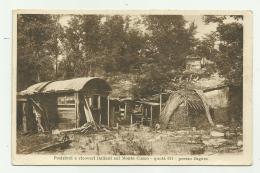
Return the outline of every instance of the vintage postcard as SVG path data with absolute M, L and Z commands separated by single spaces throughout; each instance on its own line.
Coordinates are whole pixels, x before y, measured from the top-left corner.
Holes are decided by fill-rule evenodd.
M 60 11 L 38 10 L 14 10 L 13 15 L 13 64 L 12 137 L 12 164 L 17 165 L 252 165 L 252 114 L 251 110 L 252 72 L 252 15 L 250 11 L 111 11 Z

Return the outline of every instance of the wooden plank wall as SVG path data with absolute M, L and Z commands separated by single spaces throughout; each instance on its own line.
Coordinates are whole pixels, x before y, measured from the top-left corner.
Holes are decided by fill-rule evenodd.
M 58 129 L 66 129 L 75 128 L 76 126 L 76 117 L 75 112 L 76 110 L 74 105 L 70 105 L 68 106 L 63 105 L 62 106 L 58 106 L 58 114 L 59 120 L 58 125 Z

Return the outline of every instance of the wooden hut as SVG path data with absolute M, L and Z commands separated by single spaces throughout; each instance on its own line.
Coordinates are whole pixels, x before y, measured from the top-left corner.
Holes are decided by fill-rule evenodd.
M 111 88 L 109 84 L 104 80 L 100 78 L 94 77 L 81 77 L 83 78 L 78 78 L 60 81 L 56 81 L 44 82 L 38 83 L 29 87 L 25 90 L 20 92 L 18 96 L 22 96 L 26 98 L 27 110 L 23 112 L 22 117 L 27 120 L 27 124 L 34 124 L 36 119 L 36 125 L 40 126 L 36 115 L 40 116 L 41 125 L 45 130 L 56 129 L 67 129 L 72 128 L 79 127 L 87 122 L 94 120 L 97 124 L 110 126 L 110 123 L 114 120 L 110 116 L 109 95 Z M 34 129 L 31 126 L 30 129 Z
M 137 121 L 141 121 L 141 125 L 142 124 L 147 126 L 151 126 L 158 122 L 159 121 L 160 107 L 160 103 L 148 101 L 136 101 L 137 105 L 141 108 L 141 111 L 136 113 L 132 114 L 132 119 L 131 123 L 135 123 Z M 140 119 L 141 117 L 141 120 Z
M 154 102 L 137 100 L 133 100 L 130 98 L 119 99 L 111 98 L 110 101 L 110 112 L 111 116 L 113 115 L 115 122 L 114 120 L 114 125 L 118 123 L 120 125 L 131 125 L 137 123 L 144 125 L 151 126 L 154 122 L 158 122 L 160 111 L 160 103 Z
M 118 123 L 120 125 L 129 125 L 131 121 L 131 116 L 133 112 L 135 105 L 135 101 L 130 98 L 120 98 L 122 99 L 115 98 L 111 98 L 110 101 L 111 105 L 110 103 L 111 116 L 115 117 L 114 118 L 114 122 L 113 123 L 114 125 Z

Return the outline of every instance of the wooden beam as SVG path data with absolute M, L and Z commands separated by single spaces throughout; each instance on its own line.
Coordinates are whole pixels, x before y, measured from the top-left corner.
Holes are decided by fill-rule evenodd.
M 24 102 L 26 103 L 22 103 L 22 120 L 23 128 L 23 132 L 26 133 L 28 132 L 27 123 L 27 116 L 28 116 L 26 112 L 26 104 L 28 103 Z
M 153 107 L 151 105 L 150 110 L 150 112 L 151 116 L 150 114 L 151 122 L 151 127 L 153 123 L 152 124 L 153 118 Z
M 211 116 L 210 112 L 209 107 L 205 98 L 202 92 L 198 90 L 195 90 L 197 94 L 198 94 L 202 101 L 206 112 L 206 115 L 210 124 L 212 125 L 210 126 L 214 126 L 215 125 Z
M 107 118 L 108 128 L 110 125 L 110 100 L 108 95 L 107 98 L 107 104 L 108 102 L 107 107 L 108 107 L 107 110 Z
M 151 113 L 150 117 L 152 120 L 153 109 L 152 105 L 151 107 L 150 105 L 150 115 Z
M 102 96 L 98 95 L 98 109 L 101 109 L 101 97 Z
M 126 109 L 127 111 L 127 106 L 125 102 L 125 108 L 124 106 L 125 110 L 124 114 L 125 118 L 127 116 L 127 112 Z
M 91 111 L 89 106 L 88 99 L 86 96 L 84 99 L 84 109 L 87 122 L 95 122 Z
M 162 110 L 162 94 L 160 94 L 160 114 Z
M 131 113 L 131 118 L 130 125 L 134 124 L 133 123 L 133 120 L 132 115 Z
M 80 124 L 79 109 L 78 110 L 79 106 L 79 93 L 75 93 L 74 95 L 75 99 L 75 113 L 76 123 L 75 127 L 77 128 L 81 125 Z
M 100 95 L 98 95 L 98 106 L 99 120 L 99 125 L 101 125 L 102 115 L 101 117 L 101 112 L 100 109 L 101 111 L 100 106 L 101 108 L 100 101 Z
M 35 105 L 43 114 L 44 111 L 40 105 L 39 106 L 39 102 L 38 104 L 32 97 L 31 99 L 33 105 Z

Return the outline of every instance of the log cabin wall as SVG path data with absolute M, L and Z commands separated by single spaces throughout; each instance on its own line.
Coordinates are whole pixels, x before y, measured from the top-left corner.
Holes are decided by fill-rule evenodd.
M 58 96 L 57 97 L 57 118 L 58 116 L 57 124 L 57 128 L 60 129 L 66 129 L 73 128 L 77 127 L 77 119 L 76 110 L 75 99 L 75 95 L 73 94 L 63 94 Z M 54 117 L 52 120 L 54 120 L 56 121 Z
M 106 96 L 101 96 L 100 99 L 100 112 L 102 116 L 101 123 L 103 125 L 107 125 L 111 123 L 108 123 L 109 119 L 107 115 L 109 110 L 108 109 L 108 100 Z
M 45 129 L 49 130 L 54 129 L 57 125 L 59 118 L 58 120 L 57 111 L 57 99 L 55 95 L 53 94 L 51 95 L 42 95 L 37 97 L 37 99 L 44 112 L 43 113 L 42 118 L 44 123 Z
M 85 92 L 78 92 L 80 93 L 58 95 L 57 98 L 57 115 L 58 119 L 57 126 L 58 129 L 66 129 L 78 127 L 82 126 L 86 121 L 85 113 L 83 107 L 84 99 L 88 100 L 93 117 L 96 123 L 102 125 L 108 125 L 108 120 L 107 116 L 108 116 L 107 110 L 108 112 L 108 107 L 107 96 L 102 95 L 102 96 L 97 94 L 96 92 L 92 95 L 88 93 L 87 95 Z M 109 120 L 112 124 L 113 119 Z

